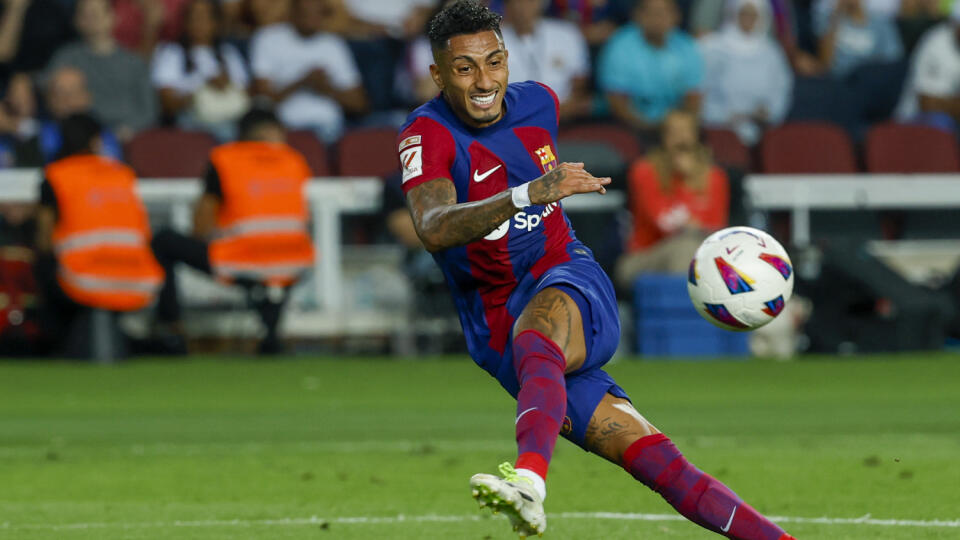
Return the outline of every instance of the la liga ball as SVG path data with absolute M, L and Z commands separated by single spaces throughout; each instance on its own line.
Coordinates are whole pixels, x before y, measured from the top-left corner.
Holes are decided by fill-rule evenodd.
M 769 233 L 749 227 L 731 227 L 715 232 L 705 239 L 696 252 L 690 264 L 688 274 L 688 293 L 698 313 L 709 322 L 723 329 L 734 331 L 750 331 L 769 323 L 781 313 L 792 295 L 794 280 L 793 266 L 784 248 Z

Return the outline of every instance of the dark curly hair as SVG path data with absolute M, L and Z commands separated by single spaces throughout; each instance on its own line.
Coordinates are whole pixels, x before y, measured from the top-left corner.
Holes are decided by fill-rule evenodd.
M 427 26 L 427 35 L 435 52 L 446 48 L 448 40 L 456 35 L 469 34 L 486 31 L 494 31 L 502 38 L 500 28 L 501 16 L 487 7 L 475 0 L 458 0 L 444 8 L 431 18 Z

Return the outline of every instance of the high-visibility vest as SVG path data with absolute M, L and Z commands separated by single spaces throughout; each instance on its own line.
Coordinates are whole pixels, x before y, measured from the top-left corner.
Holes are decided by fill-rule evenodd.
M 235 142 L 216 147 L 211 154 L 211 161 L 219 176 L 222 198 L 216 219 L 217 233 L 209 248 L 210 262 L 216 276 L 226 280 L 245 278 L 276 285 L 289 285 L 314 263 L 314 247 L 307 230 L 308 209 L 304 191 L 305 185 L 311 173 L 302 155 L 285 144 L 260 142 Z
M 135 190 L 136 178 L 132 169 L 112 159 L 93 155 L 79 155 L 57 161 L 45 167 L 45 175 L 52 187 L 57 203 L 58 216 L 53 233 L 53 249 L 58 262 L 58 281 L 66 295 L 81 305 L 115 311 L 139 310 L 152 302 L 163 281 L 164 273 L 154 256 L 149 244 L 151 236 L 147 213 Z

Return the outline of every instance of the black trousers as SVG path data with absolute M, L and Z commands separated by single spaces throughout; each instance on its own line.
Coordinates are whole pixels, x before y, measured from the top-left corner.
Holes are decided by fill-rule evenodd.
M 157 320 L 163 323 L 175 323 L 181 320 L 181 311 L 175 275 L 175 267 L 177 263 L 182 263 L 211 275 L 212 271 L 208 253 L 208 244 L 201 240 L 165 228 L 154 235 L 151 243 L 154 254 L 157 260 L 164 269 L 166 277 L 159 294 L 157 308 Z
M 168 229 L 160 230 L 153 238 L 152 245 L 155 256 L 165 271 L 166 275 L 164 284 L 159 295 L 157 309 L 157 320 L 162 323 L 178 323 L 181 318 L 181 310 L 175 276 L 175 267 L 177 263 L 182 263 L 208 274 L 213 274 L 208 253 L 208 243 Z M 237 279 L 235 283 L 247 290 L 247 300 L 250 307 L 256 310 L 264 325 L 266 334 L 260 345 L 261 352 L 268 353 L 280 352 L 281 347 L 277 333 L 277 329 L 284 304 L 289 296 L 289 288 L 284 288 L 282 296 L 279 300 L 266 293 L 265 288 L 260 282 L 248 279 Z
M 57 279 L 58 262 L 52 253 L 38 255 L 34 266 L 34 270 L 40 295 L 39 317 L 45 344 L 44 351 L 51 355 L 77 359 L 93 358 L 94 353 L 93 342 L 93 323 L 94 309 L 74 301 L 62 290 Z M 130 352 L 131 344 L 120 328 L 117 313 L 109 312 L 110 326 L 108 330 L 114 354 L 119 357 L 125 356 Z

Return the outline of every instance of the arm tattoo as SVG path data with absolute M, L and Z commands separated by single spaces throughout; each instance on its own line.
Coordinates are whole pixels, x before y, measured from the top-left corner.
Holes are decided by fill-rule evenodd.
M 467 244 L 484 237 L 518 212 L 512 201 L 511 192 L 507 190 L 481 201 L 457 204 L 455 187 L 449 179 L 437 178 L 414 188 L 408 195 L 408 205 L 419 237 L 430 252 Z
M 563 168 L 556 168 L 534 181 L 530 184 L 529 193 L 531 200 L 534 204 L 545 204 L 558 201 L 564 197 L 560 190 L 559 186 L 563 180 L 567 177 L 567 170 Z

